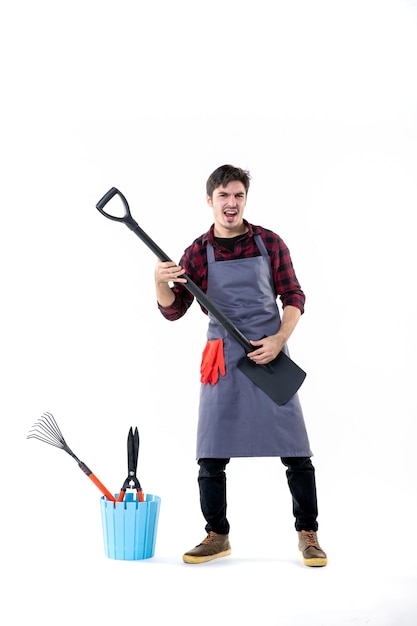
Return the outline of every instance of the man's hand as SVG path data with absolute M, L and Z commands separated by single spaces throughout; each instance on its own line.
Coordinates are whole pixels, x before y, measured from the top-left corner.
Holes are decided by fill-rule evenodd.
M 164 262 L 158 260 L 155 270 L 155 282 L 157 285 L 162 283 L 177 282 L 183 283 L 187 282 L 185 278 L 180 278 L 181 274 L 184 274 L 184 271 L 181 266 L 176 265 L 174 262 L 170 261 Z
M 247 355 L 255 364 L 264 365 L 274 360 L 277 356 L 285 344 L 277 333 L 276 335 L 268 336 L 261 340 L 255 341 L 251 340 L 250 343 L 255 347 L 254 351 L 247 354 Z
M 170 282 L 187 283 L 186 279 L 179 277 L 185 272 L 182 268 L 171 261 L 163 262 L 158 260 L 155 270 L 155 282 L 157 302 L 164 307 L 168 307 L 172 305 L 175 299 L 175 295 L 169 284 Z
M 246 355 L 257 364 L 266 364 L 274 360 L 287 342 L 298 322 L 300 318 L 301 314 L 300 310 L 293 306 L 289 305 L 284 308 L 283 316 L 280 327 L 278 331 L 275 335 L 269 336 L 257 341 L 249 341 L 256 349 Z

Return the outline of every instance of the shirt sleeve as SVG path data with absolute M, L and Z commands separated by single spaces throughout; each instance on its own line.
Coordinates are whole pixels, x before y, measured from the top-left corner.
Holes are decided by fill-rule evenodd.
M 195 297 L 183 287 L 183 284 L 174 284 L 173 290 L 175 297 L 174 303 L 168 307 L 163 307 L 157 301 L 157 305 L 162 315 L 169 321 L 175 321 L 183 316 L 191 305 Z
M 206 264 L 206 251 L 200 240 L 195 241 L 190 247 L 185 250 L 178 264 L 185 270 L 185 274 L 201 289 L 206 292 L 206 279 L 207 275 Z M 172 290 L 175 296 L 174 302 L 168 307 L 162 307 L 158 302 L 157 305 L 161 313 L 167 320 L 172 321 L 177 320 L 183 316 L 194 301 L 194 296 L 187 289 L 183 283 L 174 283 Z M 201 307 L 204 313 L 206 313 L 205 308 Z
M 283 308 L 289 305 L 296 307 L 300 310 L 303 315 L 306 297 L 297 278 L 293 265 L 289 249 L 283 240 L 277 234 L 273 239 L 272 245 L 271 264 L 276 292 L 281 301 Z

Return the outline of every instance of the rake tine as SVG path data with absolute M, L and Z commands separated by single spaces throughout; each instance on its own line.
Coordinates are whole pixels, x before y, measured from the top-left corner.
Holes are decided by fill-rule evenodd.
M 52 446 L 62 449 L 62 447 L 59 443 L 52 441 L 49 439 L 37 433 L 38 434 L 29 434 L 26 439 L 34 438 L 42 442 L 44 442 Z
M 47 423 L 50 430 L 52 432 L 58 437 L 62 439 L 63 440 L 64 438 L 61 431 L 60 430 L 56 421 L 51 413 L 44 413 L 42 416 Z

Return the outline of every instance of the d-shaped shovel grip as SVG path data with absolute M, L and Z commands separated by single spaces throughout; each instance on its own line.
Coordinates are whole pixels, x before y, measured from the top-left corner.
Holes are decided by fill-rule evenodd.
M 130 215 L 130 211 L 128 203 L 126 199 L 123 194 L 114 187 L 113 187 L 103 196 L 97 204 L 96 207 L 100 212 L 108 218 L 118 221 L 124 221 L 125 217 L 117 217 L 112 215 L 104 210 L 104 208 L 111 199 L 117 194 L 119 195 L 123 202 L 125 206 L 126 215 Z

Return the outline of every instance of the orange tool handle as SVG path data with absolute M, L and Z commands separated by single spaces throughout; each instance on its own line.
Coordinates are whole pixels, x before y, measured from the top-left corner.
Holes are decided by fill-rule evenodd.
M 114 497 L 108 490 L 99 480 L 92 472 L 89 476 L 89 477 L 92 481 L 100 490 L 106 497 L 107 499 L 111 501 L 116 502 L 116 501 Z
M 86 465 L 86 464 L 81 461 L 77 460 L 78 464 L 81 469 L 92 481 L 100 490 L 107 498 L 109 500 L 115 502 L 115 498 L 98 479 Z
M 119 493 L 118 497 L 117 502 L 121 502 L 124 500 L 125 492 L 124 490 L 121 490 Z M 137 491 L 137 497 L 139 502 L 144 502 L 144 496 L 142 491 Z

